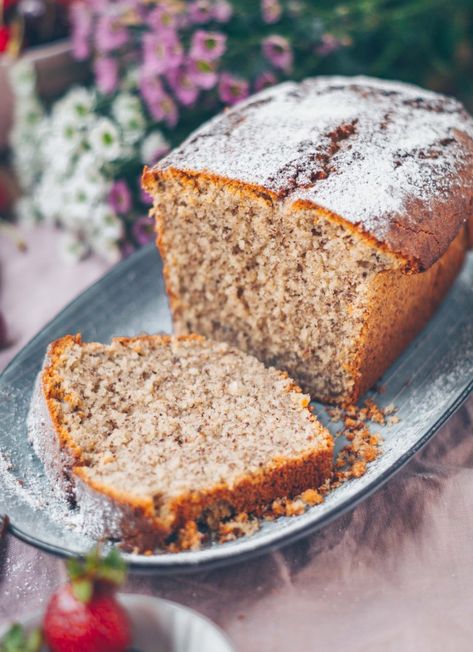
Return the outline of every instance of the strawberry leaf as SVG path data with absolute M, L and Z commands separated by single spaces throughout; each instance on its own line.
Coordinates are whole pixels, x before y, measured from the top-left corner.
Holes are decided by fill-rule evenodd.
M 83 575 L 84 571 L 83 566 L 83 562 L 79 559 L 75 558 L 71 558 L 66 562 L 66 566 L 68 573 L 69 577 L 73 580 L 79 579 Z
M 122 584 L 126 578 L 127 568 L 125 563 L 117 550 L 112 548 L 107 555 L 101 562 L 98 573 L 98 577 L 114 584 L 118 586 Z
M 112 548 L 105 557 L 101 557 L 101 550 L 98 545 L 87 555 L 83 558 L 78 558 L 70 559 L 67 563 L 67 568 L 71 581 L 73 592 L 77 599 L 83 602 L 89 602 L 99 581 L 114 586 L 119 586 L 125 581 L 127 569 L 126 565 L 117 550 Z
M 91 577 L 95 576 L 100 565 L 100 548 L 101 547 L 97 546 L 91 550 L 85 558 L 83 565 L 83 571 L 86 575 Z
M 0 642 L 0 652 L 39 652 L 42 644 L 42 634 L 40 629 L 34 629 L 27 635 L 23 627 L 19 624 L 15 622 L 10 628 Z
M 21 649 L 20 647 L 24 641 L 24 634 L 23 627 L 19 624 L 15 622 L 10 628 L 2 639 L 0 649 L 1 651 L 10 652 Z
M 39 652 L 43 641 L 43 636 L 41 631 L 39 628 L 35 628 L 29 635 L 27 639 L 27 643 L 26 648 L 27 652 Z
M 75 598 L 83 603 L 88 603 L 91 599 L 93 595 L 94 586 L 92 581 L 86 578 L 82 579 L 79 579 L 72 582 L 72 592 Z

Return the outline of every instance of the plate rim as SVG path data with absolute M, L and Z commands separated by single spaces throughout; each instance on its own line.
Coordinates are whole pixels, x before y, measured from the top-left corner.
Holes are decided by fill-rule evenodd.
M 257 539 L 250 537 L 239 544 L 238 548 L 226 548 L 224 544 L 198 551 L 182 552 L 172 555 L 168 554 L 148 556 L 129 553 L 122 554 L 131 571 L 138 573 L 160 574 L 165 575 L 195 572 L 237 564 L 243 560 L 249 560 L 295 542 L 306 536 L 319 530 L 353 509 L 379 489 L 405 465 L 433 438 L 438 431 L 465 402 L 473 392 L 473 375 L 470 381 L 419 439 L 392 464 L 353 495 L 349 495 L 338 504 L 324 513 L 315 521 L 303 522 L 295 520 L 291 528 L 286 531 L 267 532 Z M 149 243 L 124 260 L 115 265 L 106 273 L 72 299 L 29 340 L 15 355 L 0 374 L 1 381 L 19 357 L 25 356 L 50 325 L 68 312 L 79 299 L 84 299 L 106 280 L 111 280 L 118 274 L 123 274 L 140 259 L 156 249 L 154 243 Z M 7 530 L 20 540 L 46 552 L 65 559 L 77 554 L 58 545 L 44 541 L 16 526 L 10 516 Z

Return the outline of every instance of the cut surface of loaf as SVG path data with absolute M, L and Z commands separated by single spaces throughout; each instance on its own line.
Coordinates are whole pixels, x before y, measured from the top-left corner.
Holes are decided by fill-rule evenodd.
M 153 195 L 158 241 L 176 333 L 195 332 L 235 345 L 268 363 L 288 371 L 311 396 L 328 402 L 353 403 L 372 385 L 427 322 L 461 269 L 466 249 L 466 221 L 473 213 L 473 120 L 455 100 L 405 84 L 366 78 L 313 78 L 298 84 L 290 82 L 268 89 L 211 120 L 160 163 L 144 172 L 143 185 Z
M 82 342 L 80 336 L 67 336 L 51 344 L 38 385 L 38 393 L 30 411 L 30 438 L 52 481 L 61 485 L 82 511 L 86 530 L 97 537 L 106 536 L 118 539 L 142 551 L 164 544 L 190 523 L 207 522 L 242 512 L 261 512 L 275 497 L 293 496 L 310 487 L 317 487 L 331 475 L 333 447 L 331 436 L 308 410 L 309 398 L 284 374 L 229 346 L 192 335 L 183 337 L 153 336 L 114 339 L 110 345 Z

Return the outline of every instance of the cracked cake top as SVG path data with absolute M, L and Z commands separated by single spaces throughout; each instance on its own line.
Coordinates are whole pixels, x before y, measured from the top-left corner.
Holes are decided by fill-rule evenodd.
M 318 77 L 298 83 L 287 82 L 263 91 L 207 122 L 150 172 L 153 178 L 174 170 L 221 178 L 259 188 L 269 196 L 292 204 L 301 202 L 323 209 L 392 252 L 414 270 L 427 268 L 443 254 L 467 218 L 473 214 L 473 121 L 458 101 L 411 85 L 362 77 Z

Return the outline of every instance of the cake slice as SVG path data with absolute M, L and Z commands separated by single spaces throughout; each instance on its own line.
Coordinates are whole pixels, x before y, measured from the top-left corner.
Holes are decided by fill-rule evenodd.
M 50 345 L 44 368 L 40 374 L 29 417 L 29 437 L 52 482 L 76 502 L 83 515 L 85 530 L 95 537 L 115 538 L 140 551 L 152 550 L 178 538 L 179 531 L 211 526 L 221 518 L 244 512 L 258 514 L 275 498 L 294 495 L 323 483 L 331 475 L 333 440 L 308 409 L 309 400 L 285 373 L 265 366 L 255 358 L 222 343 L 213 343 L 200 336 L 148 336 L 114 339 L 110 345 L 82 342 L 80 335 L 63 337 Z

